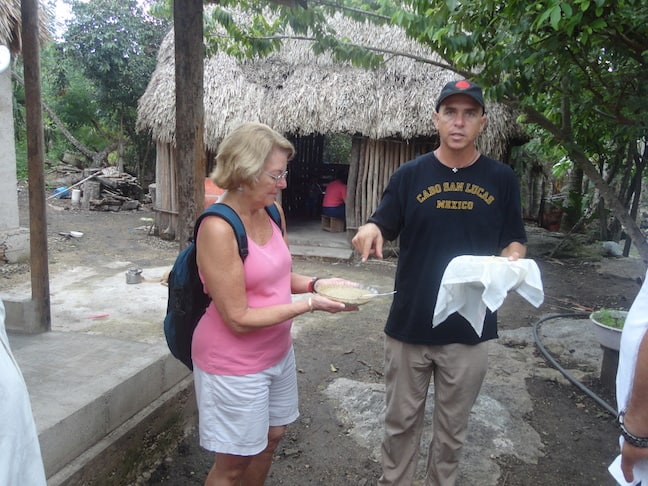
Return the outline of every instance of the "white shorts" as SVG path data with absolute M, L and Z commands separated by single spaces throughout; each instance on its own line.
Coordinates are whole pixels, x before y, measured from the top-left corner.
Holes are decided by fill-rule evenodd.
M 267 445 L 269 427 L 286 425 L 295 421 L 299 415 L 297 382 L 294 350 L 292 346 L 286 356 L 277 364 L 261 372 L 242 376 L 229 376 L 209 374 L 195 366 L 193 372 L 199 417 L 200 446 L 212 452 L 245 456 L 255 455 L 263 451 Z

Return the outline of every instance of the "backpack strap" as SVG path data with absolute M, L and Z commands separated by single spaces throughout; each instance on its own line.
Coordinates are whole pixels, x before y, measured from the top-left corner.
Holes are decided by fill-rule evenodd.
M 237 213 L 229 206 L 223 203 L 216 203 L 212 204 L 202 212 L 195 222 L 194 229 L 194 245 L 197 241 L 197 235 L 200 224 L 206 216 L 220 216 L 229 223 L 233 230 L 238 243 L 239 253 L 242 260 L 245 260 L 248 254 L 247 237 L 244 225 Z M 275 203 L 265 207 L 268 214 L 281 230 L 283 235 L 283 229 L 281 223 L 281 216 Z
M 238 243 L 239 255 L 243 261 L 248 256 L 247 237 L 243 223 L 237 213 L 229 206 L 223 203 L 213 203 L 200 214 L 196 221 L 194 228 L 194 243 L 197 243 L 197 236 L 200 224 L 205 217 L 210 216 L 219 216 L 226 220 L 229 223 L 233 230 Z
M 273 203 L 273 204 L 270 205 L 265 207 L 266 210 L 268 214 L 280 229 L 283 235 L 284 231 L 281 222 L 281 216 L 278 209 L 277 205 Z

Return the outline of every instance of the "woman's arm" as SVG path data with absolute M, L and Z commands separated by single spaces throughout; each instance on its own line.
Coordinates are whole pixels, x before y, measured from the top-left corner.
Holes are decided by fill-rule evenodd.
M 203 220 L 198 236 L 197 245 L 197 264 L 210 291 L 210 295 L 219 314 L 227 325 L 235 332 L 244 333 L 271 326 L 287 321 L 305 313 L 320 310 L 333 313 L 337 312 L 357 310 L 357 306 L 347 306 L 316 295 L 307 299 L 288 303 L 255 308 L 249 306 L 246 293 L 244 266 L 238 252 L 237 242 L 233 235 L 231 226 L 223 218 L 211 217 Z M 306 293 L 312 277 L 293 274 L 291 278 L 291 292 L 296 293 Z

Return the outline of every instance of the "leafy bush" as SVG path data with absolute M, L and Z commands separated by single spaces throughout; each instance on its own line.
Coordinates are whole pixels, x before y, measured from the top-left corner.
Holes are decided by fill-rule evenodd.
M 623 329 L 624 324 L 626 319 L 626 314 L 622 311 L 618 309 L 610 309 L 604 308 L 597 311 L 592 314 L 592 318 L 603 325 L 617 329 Z

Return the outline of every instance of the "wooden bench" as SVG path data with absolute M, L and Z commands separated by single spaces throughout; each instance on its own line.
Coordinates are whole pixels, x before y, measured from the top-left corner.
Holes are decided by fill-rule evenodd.
M 345 224 L 344 220 L 323 215 L 321 217 L 321 224 L 322 230 L 332 232 L 345 232 Z

